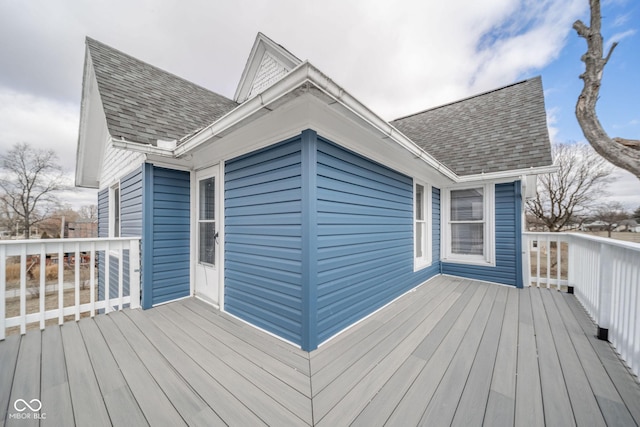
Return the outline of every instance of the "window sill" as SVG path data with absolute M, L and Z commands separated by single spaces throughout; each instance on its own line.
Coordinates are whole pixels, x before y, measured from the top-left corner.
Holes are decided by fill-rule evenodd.
M 413 271 L 416 272 L 431 266 L 432 262 L 431 261 L 414 259 L 414 266 Z
M 496 267 L 495 260 L 488 260 L 484 257 L 470 256 L 456 256 L 452 257 L 444 258 L 441 261 L 445 263 L 462 264 L 479 266 L 490 267 Z

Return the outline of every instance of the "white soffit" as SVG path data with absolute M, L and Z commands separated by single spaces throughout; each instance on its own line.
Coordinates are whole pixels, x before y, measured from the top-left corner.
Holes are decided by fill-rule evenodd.
M 234 97 L 235 102 L 241 103 L 263 91 L 285 76 L 288 72 L 303 62 L 284 48 L 271 40 L 262 33 L 258 33 L 244 69 Z

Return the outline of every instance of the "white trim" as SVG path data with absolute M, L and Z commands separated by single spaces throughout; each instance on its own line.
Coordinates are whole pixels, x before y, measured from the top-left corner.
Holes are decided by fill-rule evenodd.
M 190 174 L 190 263 L 190 295 L 196 296 L 195 287 L 195 267 L 196 263 L 194 261 L 197 253 L 196 238 L 197 227 L 196 220 L 196 211 L 197 207 L 195 190 L 197 181 L 195 171 L 191 171 Z
M 121 237 L 121 214 L 122 210 L 121 207 L 121 187 L 119 179 L 115 184 L 112 184 L 109 188 L 108 202 L 109 208 L 109 216 L 108 237 L 111 238 Z M 116 214 L 115 205 L 115 195 L 117 191 L 118 197 L 118 236 L 115 235 L 115 218 Z
M 507 182 L 520 179 L 524 175 L 536 175 L 552 173 L 556 173 L 558 170 L 558 165 L 548 165 L 550 166 L 534 167 L 520 169 L 496 172 L 485 173 L 461 176 L 457 178 L 456 182 L 461 183 L 466 183 L 482 181 L 502 181 Z
M 220 310 L 224 310 L 224 306 L 225 302 L 224 298 L 225 282 L 224 270 L 225 256 L 225 208 L 224 204 L 225 184 L 225 162 L 221 161 L 218 165 L 218 180 L 219 182 L 218 187 L 220 191 L 218 191 L 217 200 L 220 214 L 218 220 L 219 261 L 218 272 L 219 272 L 218 285 L 219 292 L 218 299 L 218 303 Z
M 495 183 L 487 183 L 482 185 L 473 185 L 459 186 L 441 189 L 441 258 L 443 262 L 494 267 L 496 266 L 495 243 L 495 236 L 496 232 L 495 227 Z M 473 189 L 471 188 L 483 188 L 483 235 L 484 239 L 483 244 L 483 255 L 467 255 L 455 254 L 451 252 L 451 222 L 450 218 L 451 200 L 451 191 L 454 190 Z
M 414 178 L 413 181 L 413 211 L 412 215 L 413 221 L 413 248 L 414 272 L 418 271 L 431 265 L 432 261 L 433 232 L 432 219 L 432 186 Z M 416 226 L 417 221 L 416 216 L 417 207 L 416 203 L 417 199 L 416 194 L 416 190 L 418 185 L 422 186 L 424 191 L 423 198 L 423 212 L 425 228 L 425 235 L 423 239 L 424 244 L 422 257 L 418 258 L 416 251 L 416 239 L 417 235 Z

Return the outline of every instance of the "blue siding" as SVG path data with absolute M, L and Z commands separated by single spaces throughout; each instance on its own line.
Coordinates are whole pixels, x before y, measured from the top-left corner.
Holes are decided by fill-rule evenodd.
M 495 184 L 495 221 L 496 267 L 467 265 L 454 263 L 443 263 L 443 273 L 458 276 L 488 281 L 515 286 L 521 286 L 522 276 L 520 259 L 521 255 L 520 234 L 520 200 L 519 182 Z
M 275 334 L 299 344 L 302 340 L 302 168 L 301 139 L 298 137 L 271 147 L 228 161 L 225 166 L 225 310 Z
M 323 341 L 439 272 L 439 250 L 435 252 L 436 242 L 439 249 L 439 235 L 434 241 L 434 264 L 414 273 L 413 268 L 413 196 L 412 179 L 319 138 L 317 158 L 317 185 L 318 251 L 317 255 L 318 285 L 318 342 Z M 438 202 L 433 216 L 439 220 L 439 191 L 435 190 L 432 197 Z
M 98 222 L 98 237 L 109 237 L 109 188 L 106 188 L 98 192 L 98 202 L 97 206 Z M 104 300 L 105 278 L 105 260 L 104 251 L 99 251 L 97 255 L 98 261 L 98 300 Z
M 142 184 L 144 195 L 141 210 L 145 219 L 142 223 L 143 249 L 142 301 L 144 308 L 190 295 L 190 172 L 168 169 L 145 164 Z

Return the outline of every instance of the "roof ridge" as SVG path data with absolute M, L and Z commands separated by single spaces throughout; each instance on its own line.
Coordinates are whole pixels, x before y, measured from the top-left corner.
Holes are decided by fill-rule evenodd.
M 479 93 L 463 98 L 450 102 L 433 107 L 422 110 L 417 112 L 396 118 L 390 121 L 391 124 L 398 121 L 422 114 L 428 112 L 463 102 L 479 97 L 503 90 L 508 88 L 526 83 L 532 81 L 541 79 L 540 75 L 533 77 L 516 82 L 504 86 Z
M 91 52 L 91 43 L 99 45 L 99 47 L 105 48 L 112 52 L 115 52 L 129 59 L 154 69 L 167 75 L 169 75 L 190 85 L 208 92 L 217 96 L 223 97 L 224 99 L 237 104 L 235 101 L 223 95 L 204 87 L 185 78 L 141 60 L 131 55 L 111 46 L 88 36 L 85 36 L 85 43 Z

